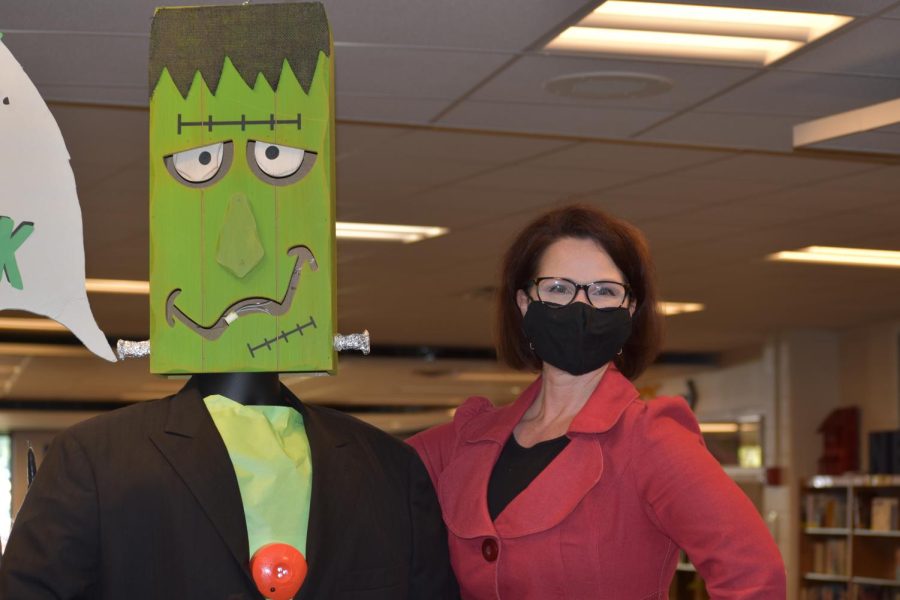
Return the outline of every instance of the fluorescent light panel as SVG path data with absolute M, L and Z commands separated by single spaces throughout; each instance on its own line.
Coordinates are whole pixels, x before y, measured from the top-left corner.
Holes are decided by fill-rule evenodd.
M 53 320 L 45 318 L 16 318 L 4 317 L 0 319 L 0 329 L 8 330 L 27 331 L 34 331 L 55 332 L 68 331 L 65 327 Z
M 701 311 L 705 309 L 705 305 L 701 303 L 679 302 L 668 302 L 664 301 L 658 303 L 658 307 L 664 316 L 673 316 L 675 315 Z
M 336 237 L 346 239 L 363 239 L 377 241 L 399 241 L 405 243 L 410 243 L 444 235 L 450 231 L 444 227 L 362 223 L 336 222 Z
M 775 61 L 852 20 L 849 16 L 837 15 L 631 1 L 609 0 L 579 22 L 566 30 L 547 45 L 547 49 L 568 51 L 659 56 L 747 63 L 763 66 Z
M 699 426 L 702 433 L 736 433 L 739 431 L 739 427 L 737 423 L 700 422 Z
M 900 268 L 900 252 L 884 250 L 819 246 L 811 246 L 795 251 L 782 251 L 767 256 L 768 260 L 795 262 L 800 262 L 893 268 Z
M 803 147 L 834 139 L 874 130 L 892 125 L 900 122 L 900 98 L 808 121 L 794 126 L 793 131 L 793 141 L 794 147 Z
M 131 280 L 99 279 L 92 279 L 88 278 L 85 283 L 87 291 L 93 293 L 126 294 L 141 295 L 145 295 L 149 294 L 149 281 Z

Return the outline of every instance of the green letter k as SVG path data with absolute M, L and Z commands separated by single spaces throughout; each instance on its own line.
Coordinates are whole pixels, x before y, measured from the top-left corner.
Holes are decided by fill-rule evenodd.
M 23 284 L 14 253 L 34 231 L 34 224 L 30 222 L 21 222 L 17 228 L 13 229 L 13 221 L 10 217 L 0 216 L 0 282 L 4 272 L 8 281 L 15 289 L 23 290 Z

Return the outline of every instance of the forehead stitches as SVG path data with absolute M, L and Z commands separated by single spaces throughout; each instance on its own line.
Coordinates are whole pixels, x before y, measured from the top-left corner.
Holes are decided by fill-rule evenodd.
M 298 112 L 295 119 L 276 119 L 274 114 L 270 113 L 266 119 L 247 119 L 244 113 L 239 120 L 217 120 L 210 114 L 206 120 L 194 121 L 184 121 L 181 112 L 177 116 L 177 134 L 181 136 L 183 129 L 193 127 L 201 127 L 206 128 L 208 132 L 213 132 L 216 127 L 235 126 L 239 126 L 241 131 L 246 131 L 248 126 L 267 126 L 270 131 L 274 131 L 277 125 L 293 125 L 298 130 L 302 129 L 302 114 Z

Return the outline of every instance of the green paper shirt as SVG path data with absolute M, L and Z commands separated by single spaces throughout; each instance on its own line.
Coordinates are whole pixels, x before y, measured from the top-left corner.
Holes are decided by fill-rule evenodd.
M 302 415 L 290 406 L 245 406 L 220 395 L 204 397 L 204 402 L 224 442 L 235 471 L 244 508 L 251 558 L 259 547 L 274 542 L 289 543 L 306 556 L 306 543 L 312 482 L 311 454 Z

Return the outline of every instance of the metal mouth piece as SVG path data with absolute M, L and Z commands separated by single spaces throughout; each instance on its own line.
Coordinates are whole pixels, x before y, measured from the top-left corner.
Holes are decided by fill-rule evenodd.
M 189 317 L 175 305 L 175 301 L 182 290 L 177 288 L 171 292 L 166 301 L 166 320 L 170 327 L 174 326 L 176 318 L 191 330 L 208 340 L 213 341 L 217 339 L 224 333 L 228 326 L 239 318 L 248 314 L 259 313 L 268 314 L 272 316 L 281 316 L 289 311 L 300 281 L 301 271 L 304 262 L 309 262 L 310 268 L 315 272 L 318 268 L 316 260 L 309 248 L 303 245 L 298 245 L 289 249 L 287 255 L 297 257 L 287 289 L 283 298 L 280 302 L 273 299 L 262 297 L 254 297 L 238 301 L 226 308 L 213 325 L 206 327 L 199 324 Z

